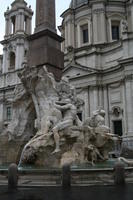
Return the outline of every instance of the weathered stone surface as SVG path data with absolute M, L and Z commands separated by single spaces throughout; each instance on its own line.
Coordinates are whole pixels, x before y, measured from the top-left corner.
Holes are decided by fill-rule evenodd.
M 62 51 L 61 50 L 61 43 L 64 39 L 58 35 L 57 35 L 56 31 L 55 18 L 55 0 L 37 0 L 36 3 L 36 22 L 35 33 L 28 38 L 29 42 L 28 60 L 28 64 L 30 67 L 35 66 L 41 66 L 45 65 L 49 72 L 52 72 L 57 80 L 61 80 L 62 71 L 64 67 L 64 55 Z
M 5 152 L 11 152 L 11 145 L 17 143 L 13 150 L 13 156 L 6 154 L 3 160 L 7 160 L 11 162 L 16 162 L 20 159 L 19 164 L 32 164 L 37 166 L 50 167 L 59 167 L 68 164 L 75 164 L 79 165 L 88 162 L 93 166 L 98 161 L 108 159 L 108 154 L 112 147 L 113 140 L 108 128 L 104 124 L 105 111 L 100 109 L 94 112 L 92 117 L 83 122 L 80 121 L 77 115 L 77 106 L 83 105 L 83 102 L 78 99 L 76 93 L 75 89 L 69 82 L 67 78 L 63 77 L 60 82 L 56 82 L 52 73 L 48 72 L 45 66 L 41 67 L 33 67 L 31 68 L 26 65 L 18 74 L 22 82 L 23 86 L 20 86 L 15 89 L 13 105 L 14 109 L 13 119 L 1 136 L 0 144 L 5 138 L 2 147 L 7 149 Z
M 45 29 L 49 29 L 55 32 L 55 4 L 55 0 L 37 0 L 36 3 L 36 31 L 40 31 Z
M 13 111 L 13 118 L 11 122 L 9 124 L 7 128 L 8 129 L 5 129 L 2 135 L 8 135 L 8 141 L 10 141 L 15 139 L 22 140 L 20 141 L 24 140 L 28 141 L 34 134 L 34 126 L 35 112 L 34 105 L 30 96 L 29 93 L 27 93 L 23 86 L 24 85 L 17 85 L 14 92 L 14 98 L 12 103 Z
M 22 150 L 27 142 L 33 137 L 36 131 L 35 132 L 34 123 L 35 117 L 36 115 L 34 105 L 31 97 L 29 93 L 28 94 L 23 86 L 24 85 L 18 85 L 15 89 L 14 94 L 14 98 L 12 103 L 13 111 L 13 118 L 9 124 L 8 125 L 3 131 L 0 136 L 0 151 L 2 152 L 0 156 L 0 164 L 18 163 L 19 161 Z
M 29 66 L 40 66 L 46 65 L 48 71 L 53 73 L 57 81 L 61 79 L 62 71 L 64 67 L 64 55 L 62 51 L 61 53 L 61 47 L 62 38 L 56 34 L 48 30 L 44 30 L 44 31 L 36 33 L 28 38 L 29 40 L 29 47 L 28 58 L 28 62 Z
M 16 189 L 17 188 L 18 180 L 18 169 L 16 164 L 14 163 L 13 163 L 9 166 L 8 173 L 8 188 L 11 189 Z
M 124 164 L 120 161 L 119 161 L 115 164 L 114 169 L 114 183 L 117 185 L 124 185 L 125 183 L 125 168 Z
M 47 72 L 47 69 L 44 67 L 39 69 L 35 68 L 25 68 L 19 75 L 26 90 L 30 93 L 35 107 L 36 113 L 36 117 L 35 123 L 38 130 L 36 134 L 25 146 L 21 156 L 20 164 L 32 164 L 47 167 L 57 167 L 61 166 L 65 164 L 80 164 L 85 162 L 89 162 L 93 165 L 99 160 L 104 160 L 108 159 L 108 153 L 111 149 L 113 140 L 112 136 L 109 132 L 109 128 L 104 125 L 104 121 L 105 111 L 101 110 L 98 110 L 93 113 L 93 117 L 88 120 L 84 123 L 79 120 L 77 114 L 77 109 L 76 105 L 80 106 L 76 95 L 75 88 L 69 84 L 68 80 L 63 77 L 60 83 L 56 82 L 52 74 Z M 94 125 L 92 127 L 91 123 Z

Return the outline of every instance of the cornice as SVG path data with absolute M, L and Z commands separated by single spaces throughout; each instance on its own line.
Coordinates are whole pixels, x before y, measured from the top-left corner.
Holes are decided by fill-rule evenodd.
M 23 33 L 18 34 L 17 32 L 17 34 L 13 34 L 8 36 L 5 36 L 5 39 L 1 41 L 0 42 L 2 45 L 9 43 L 11 41 L 13 41 L 17 39 L 25 39 L 29 36 L 27 34 Z

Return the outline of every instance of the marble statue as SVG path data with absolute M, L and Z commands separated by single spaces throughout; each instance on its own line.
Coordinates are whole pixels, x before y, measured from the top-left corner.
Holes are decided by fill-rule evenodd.
M 32 134 L 34 127 L 34 118 L 35 114 L 34 107 L 32 103 L 32 99 L 31 99 L 29 94 L 28 94 L 23 86 L 24 85 L 17 85 L 14 91 L 14 98 L 12 102 L 13 112 L 13 118 L 12 120 L 4 131 L 2 135 L 6 135 L 6 133 L 8 137 L 8 141 L 10 141 L 21 138 L 21 142 L 22 140 L 22 138 L 27 141 L 34 135 Z
M 113 136 L 110 132 L 109 128 L 105 126 L 105 112 L 103 109 L 99 109 L 93 112 L 91 117 L 90 117 L 83 122 L 80 121 L 77 114 L 77 109 L 82 105 L 83 107 L 83 101 L 78 98 L 77 97 L 75 88 L 71 85 L 66 77 L 62 77 L 61 82 L 56 82 L 52 73 L 48 72 L 45 66 L 41 67 L 34 67 L 30 68 L 26 64 L 23 69 L 19 71 L 19 78 L 21 79 L 22 85 L 16 88 L 14 94 L 14 102 L 13 100 L 14 112 L 13 118 L 4 133 L 8 135 L 8 140 L 15 141 L 19 138 L 21 142 L 26 137 L 24 148 L 21 151 L 21 155 L 16 155 L 21 157 L 19 164 L 32 164 L 37 166 L 50 167 L 59 167 L 65 164 L 74 164 L 91 163 L 92 166 L 99 161 L 103 161 L 108 159 L 108 154 L 111 150 L 113 142 Z M 31 119 L 31 114 L 32 116 L 32 122 Z
M 128 30 L 128 24 L 127 20 L 122 20 L 122 32 L 127 32 Z
M 60 137 L 59 135 L 59 131 L 63 130 L 74 125 L 74 121 L 76 124 L 77 118 L 77 109 L 75 105 L 74 104 L 71 99 L 66 99 L 62 101 L 55 102 L 55 107 L 62 112 L 62 116 L 63 116 L 61 121 L 56 124 L 53 129 L 54 138 L 56 146 L 56 148 L 53 153 L 55 153 L 59 151 L 60 151 L 59 142 Z
M 119 161 L 121 161 L 130 166 L 133 166 L 133 160 L 130 159 L 130 160 L 123 157 L 119 157 L 118 160 Z
M 85 160 L 86 162 L 90 162 L 92 165 L 93 166 L 94 166 L 98 159 L 98 157 L 102 160 L 104 161 L 104 158 L 100 153 L 98 149 L 95 145 L 90 144 L 86 147 L 85 148 Z

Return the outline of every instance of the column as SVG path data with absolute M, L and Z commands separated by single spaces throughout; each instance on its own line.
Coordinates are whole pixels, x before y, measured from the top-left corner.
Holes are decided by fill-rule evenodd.
M 107 33 L 106 28 L 107 26 L 106 21 L 105 14 L 104 10 L 101 14 L 101 25 L 100 23 L 101 27 L 100 26 L 101 34 L 101 42 L 105 43 L 106 41 L 107 43 Z
M 67 25 L 68 29 L 68 46 L 71 46 L 71 42 L 72 44 L 71 39 L 72 36 L 71 31 L 71 21 L 68 21 L 68 27 Z
M 94 44 L 98 42 L 98 31 L 97 18 L 97 14 L 93 14 L 93 42 Z
M 31 17 L 27 17 L 26 22 L 26 30 L 25 30 L 28 35 L 29 33 L 29 36 L 32 32 L 31 23 Z
M 132 135 L 133 133 L 133 98 L 132 93 L 133 85 L 133 81 L 129 78 L 131 77 L 127 77 L 126 81 L 125 82 L 125 87 L 126 91 L 125 96 L 125 103 L 127 118 L 127 133 L 128 135 Z
M 24 13 L 22 11 L 21 13 L 20 17 L 21 15 L 20 20 L 20 30 L 23 31 L 24 31 Z
M 78 23 L 77 28 L 77 41 L 78 47 L 81 47 L 81 34 L 80 25 Z
M 88 28 L 89 40 L 89 44 L 93 43 L 92 42 L 92 36 L 91 25 L 91 21 L 89 19 L 88 24 Z
M 90 112 L 92 115 L 92 112 L 98 109 L 98 92 L 96 87 L 94 86 L 95 87 L 90 87 L 89 93 L 90 95 L 89 94 L 90 104 Z
M 104 99 L 103 101 L 103 95 L 102 86 L 99 86 L 98 89 L 98 103 L 99 107 L 103 107 L 103 103 Z
M 109 42 L 113 41 L 112 40 L 112 36 L 111 23 L 111 19 L 108 19 L 108 29 L 109 33 L 108 31 L 109 37 Z
M 17 16 L 17 30 L 20 31 L 21 29 L 21 13 L 19 12 Z
M 123 109 L 123 131 L 124 137 L 126 135 L 128 131 L 127 122 L 127 111 L 126 106 L 127 108 L 126 99 L 126 91 L 124 81 L 123 82 L 121 88 L 122 86 L 122 97 L 123 107 L 122 105 Z
M 0 123 L 3 123 L 4 121 L 4 107 L 2 99 L 0 102 Z
M 16 33 L 19 29 L 19 15 L 16 15 L 15 30 Z
M 16 53 L 16 62 L 15 67 L 16 69 L 20 69 L 23 61 L 24 59 L 24 45 L 20 43 L 17 44 Z
M 5 46 L 3 49 L 3 60 L 2 69 L 2 73 L 6 73 L 7 71 L 7 58 L 8 60 L 7 55 L 7 48 Z
M 133 31 L 133 4 L 132 2 L 131 9 L 131 31 Z
M 12 21 L 10 17 L 9 22 L 9 35 L 12 34 Z
M 73 19 L 72 18 L 71 25 L 71 44 L 74 48 L 76 46 L 75 43 L 75 28 L 74 19 Z M 73 17 L 74 18 L 74 15 Z
M 84 92 L 84 96 L 85 106 L 85 118 L 86 120 L 89 116 L 90 111 L 89 108 L 89 91 L 87 87 Z
M 8 36 L 9 34 L 9 26 L 10 26 L 9 22 L 9 18 L 7 16 L 6 18 L 5 31 L 5 35 Z
M 109 118 L 109 105 L 108 92 L 107 86 L 104 86 L 103 89 L 103 100 L 104 102 L 103 103 L 105 112 L 106 112 L 105 120 L 105 124 L 110 127 Z
M 92 7 L 93 27 L 93 40 L 94 44 L 97 43 L 105 43 L 107 39 L 106 34 L 106 24 L 105 9 L 104 1 L 102 2 L 97 3 L 97 1 L 93 1 L 95 2 L 91 4 L 93 4 Z
M 68 29 L 67 31 L 68 27 L 66 22 L 65 25 L 65 50 L 68 46 Z

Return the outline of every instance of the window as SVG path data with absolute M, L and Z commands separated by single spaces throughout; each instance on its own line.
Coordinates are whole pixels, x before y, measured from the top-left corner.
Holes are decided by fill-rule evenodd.
M 14 34 L 15 33 L 15 29 L 16 17 L 14 15 L 11 19 L 12 27 L 11 34 Z
M 26 33 L 27 29 L 27 17 L 25 15 L 24 24 L 24 30 Z
M 118 21 L 112 21 L 111 25 L 112 33 L 112 40 L 119 40 L 120 38 L 120 22 Z
M 9 69 L 14 69 L 15 67 L 15 54 L 16 53 L 12 52 L 10 54 L 10 62 Z
M 82 120 L 82 112 L 78 112 L 77 115 L 80 120 L 81 122 Z
M 27 56 L 28 51 L 26 50 L 25 49 L 24 56 L 24 57 L 28 57 Z
M 122 120 L 117 120 L 119 121 L 113 121 L 114 130 L 114 134 L 121 136 L 122 136 L 123 132 L 122 134 Z
M 82 38 L 82 43 L 85 44 L 83 43 L 88 43 L 89 42 L 88 31 L 88 24 L 81 26 Z
M 11 107 L 9 105 L 6 109 L 6 117 L 7 121 L 11 121 L 12 117 Z

